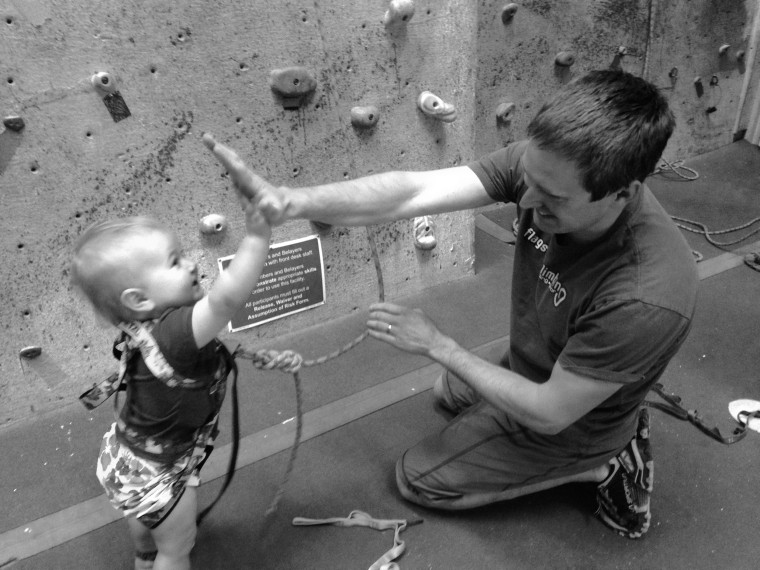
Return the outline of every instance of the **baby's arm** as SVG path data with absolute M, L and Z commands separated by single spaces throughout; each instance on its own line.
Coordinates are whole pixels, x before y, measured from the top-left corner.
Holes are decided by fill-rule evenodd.
M 240 200 L 244 206 L 246 219 L 246 233 L 232 261 L 215 282 L 208 294 L 196 303 L 192 317 L 192 323 L 195 340 L 198 347 L 203 347 L 217 335 L 246 301 L 255 287 L 266 261 L 271 233 L 271 228 L 253 202 L 241 195 Z

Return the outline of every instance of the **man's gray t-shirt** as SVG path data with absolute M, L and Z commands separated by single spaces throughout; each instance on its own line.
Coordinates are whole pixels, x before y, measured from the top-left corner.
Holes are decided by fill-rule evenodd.
M 623 447 L 634 431 L 637 410 L 652 384 L 659 378 L 687 335 L 695 307 L 698 284 L 696 265 L 689 247 L 678 228 L 644 184 L 615 223 L 602 237 L 589 244 L 563 244 L 561 239 L 536 227 L 532 220 L 532 210 L 517 208 L 518 226 L 512 285 L 509 365 L 512 370 L 536 382 L 547 381 L 556 361 L 565 369 L 582 376 L 623 385 L 615 394 L 545 444 L 572 444 L 583 454 L 602 454 Z M 518 203 L 526 190 L 521 159 L 528 142 L 521 140 L 469 164 L 491 197 L 498 201 Z

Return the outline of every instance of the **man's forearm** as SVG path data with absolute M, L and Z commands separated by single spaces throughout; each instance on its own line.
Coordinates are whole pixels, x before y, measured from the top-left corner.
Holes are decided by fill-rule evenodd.
M 541 385 L 535 383 L 512 371 L 487 361 L 464 349 L 452 339 L 447 337 L 431 352 L 430 357 L 455 374 L 493 406 L 503 411 L 514 420 L 539 433 L 553 433 L 557 431 L 552 416 L 541 404 L 539 390 Z
M 352 180 L 310 187 L 296 188 L 287 188 L 284 193 L 285 207 L 285 218 L 290 219 L 306 219 L 338 225 L 355 226 L 383 223 L 415 215 L 412 206 L 414 198 L 419 188 L 418 176 L 413 173 L 392 171 Z

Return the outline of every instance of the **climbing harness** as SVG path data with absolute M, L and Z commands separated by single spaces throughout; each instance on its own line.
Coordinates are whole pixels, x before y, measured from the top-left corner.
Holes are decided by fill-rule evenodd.
M 724 436 L 717 427 L 711 427 L 707 425 L 696 410 L 688 410 L 681 405 L 682 399 L 677 395 L 665 392 L 663 384 L 657 383 L 651 388 L 664 402 L 656 402 L 645 400 L 644 405 L 664 412 L 683 421 L 687 421 L 695 426 L 701 431 L 718 442 L 728 445 L 736 443 L 746 436 L 750 420 L 754 418 L 760 418 L 760 410 L 754 411 L 740 411 L 737 416 L 738 425 L 729 436 Z
M 137 447 L 142 448 L 148 444 L 152 453 L 161 453 L 171 449 L 171 444 L 159 441 L 154 438 L 145 441 L 131 436 L 121 423 L 118 413 L 118 392 L 126 390 L 125 378 L 128 363 L 135 351 L 139 350 L 146 366 L 155 377 L 170 388 L 181 386 L 185 388 L 193 388 L 202 384 L 199 380 L 182 376 L 175 371 L 162 354 L 151 332 L 157 320 L 153 320 L 147 324 L 139 322 L 122 322 L 117 325 L 121 331 L 121 335 L 114 344 L 114 355 L 119 357 L 119 371 L 93 386 L 80 395 L 79 399 L 86 409 L 91 410 L 97 407 L 114 394 L 117 394 L 114 404 L 117 422 L 120 426 L 124 437 Z M 218 502 L 230 484 L 235 472 L 239 442 L 239 413 L 237 387 L 238 368 L 233 356 L 222 343 L 218 341 L 217 348 L 223 359 L 215 375 L 215 380 L 210 389 L 212 393 L 222 387 L 226 377 L 230 389 L 232 401 L 232 450 L 224 482 L 216 498 L 197 517 L 198 525 Z M 205 456 L 192 471 L 199 471 L 213 449 L 208 437 L 216 430 L 217 414 L 213 419 L 196 431 L 196 439 L 191 449 L 205 448 Z
M 394 561 L 405 551 L 405 543 L 400 537 L 400 533 L 408 526 L 422 523 L 423 519 L 415 519 L 411 521 L 404 519 L 376 519 L 364 512 L 355 509 L 346 518 L 339 517 L 320 519 L 314 519 L 299 517 L 295 517 L 291 523 L 295 526 L 331 525 L 344 527 L 363 526 L 382 531 L 394 528 L 394 546 L 371 565 L 368 570 L 399 570 L 399 566 Z

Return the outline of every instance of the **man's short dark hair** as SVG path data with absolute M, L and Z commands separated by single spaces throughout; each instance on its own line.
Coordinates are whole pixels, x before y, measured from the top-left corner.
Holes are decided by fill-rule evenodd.
M 620 70 L 600 70 L 591 72 L 568 84 L 544 105 L 528 126 L 527 134 L 539 148 L 554 152 L 575 163 L 579 171 L 584 188 L 590 192 L 592 202 L 628 186 L 634 180 L 642 181 L 653 172 L 675 127 L 675 119 L 666 100 L 657 87 L 641 78 Z

